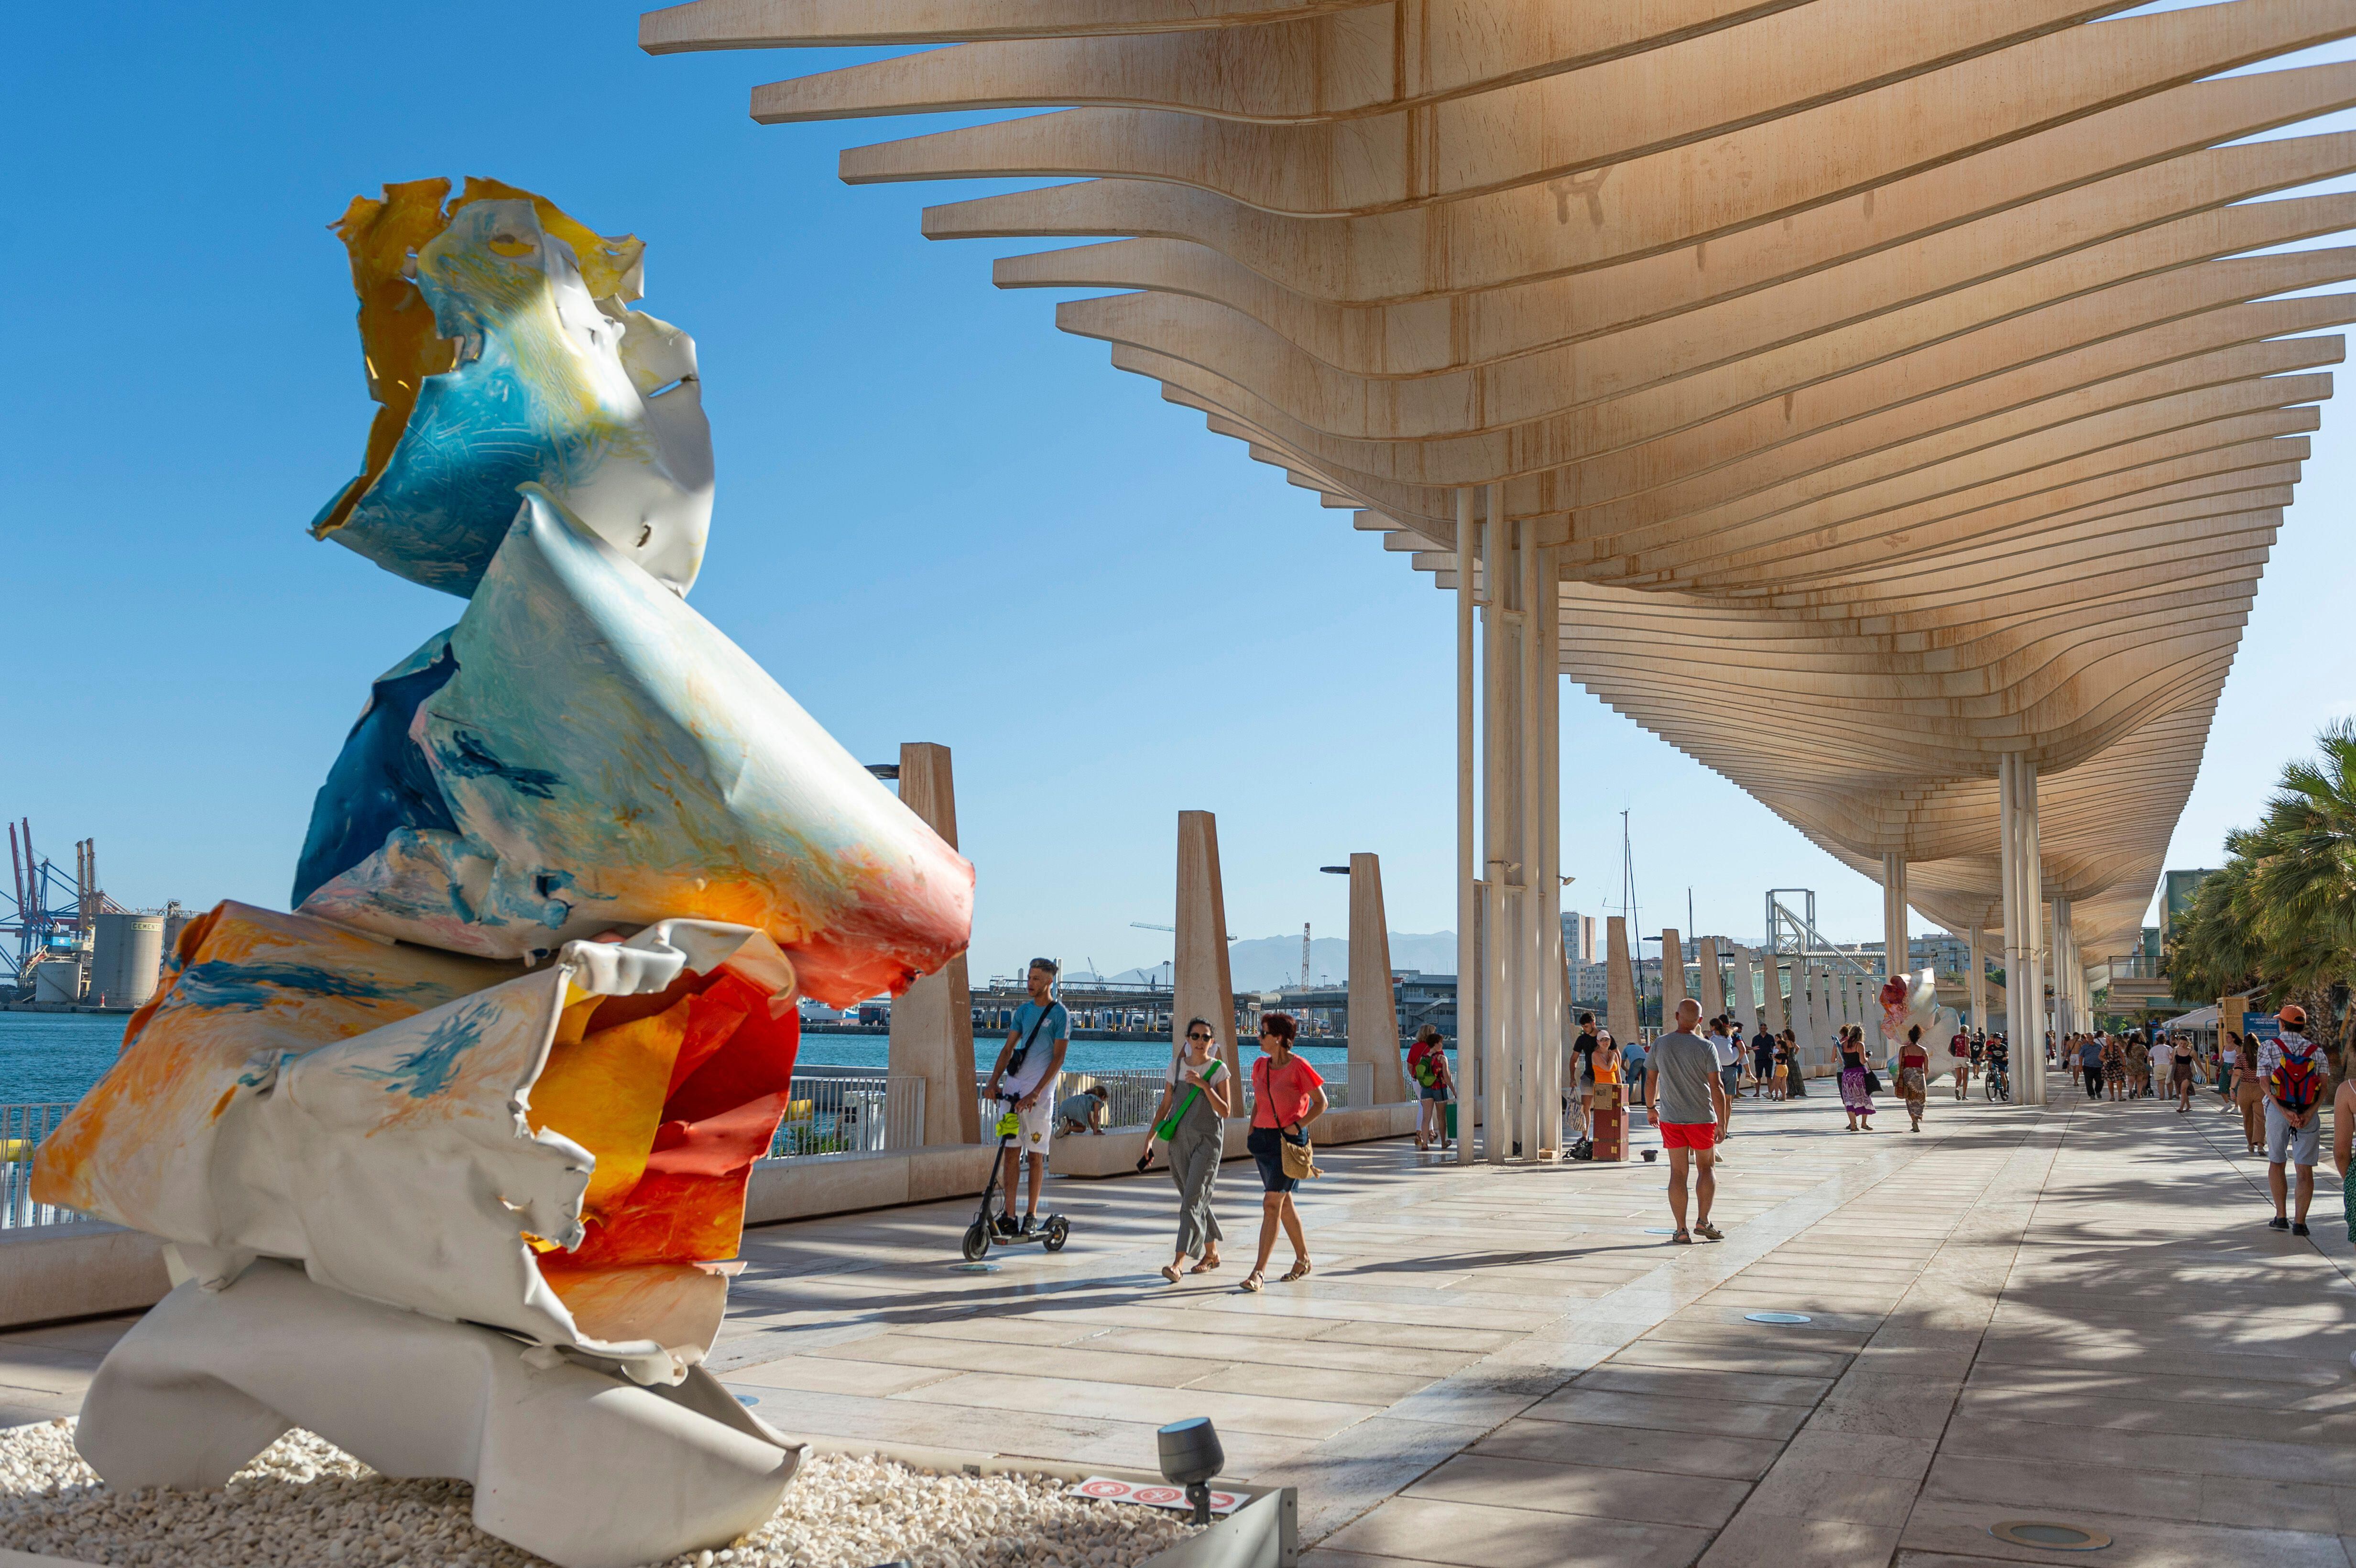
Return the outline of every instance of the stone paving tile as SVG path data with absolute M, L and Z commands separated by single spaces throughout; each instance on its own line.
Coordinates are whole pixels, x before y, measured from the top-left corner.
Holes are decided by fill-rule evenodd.
M 1102 1382 L 1179 1388 L 1226 1369 L 1227 1361 L 1157 1354 L 1116 1353 L 1078 1346 L 1060 1346 L 1052 1356 L 1010 1355 L 1005 1347 L 983 1342 L 885 1334 L 815 1349 L 805 1357 L 979 1372 L 994 1372 L 1033 1366 L 1049 1366 L 1061 1377 Z
M 1474 1445 L 1473 1453 L 1561 1465 L 1584 1465 L 1651 1471 L 1667 1475 L 1751 1480 L 1765 1473 L 1783 1449 L 1780 1441 L 1518 1418 L 1505 1424 Z
M 1500 1456 L 1475 1451 L 1452 1457 L 1406 1488 L 1403 1497 L 1662 1524 L 1719 1528 L 1730 1519 L 1751 1488 L 1745 1482 L 1685 1476 L 1667 1485 L 1658 1473 L 1571 1464 L 1554 1464 Z
M 957 1375 L 953 1370 L 922 1366 L 894 1366 L 873 1362 L 831 1360 L 812 1356 L 794 1356 L 730 1371 L 724 1379 L 728 1385 L 754 1391 L 769 1388 L 878 1398 Z
M 1574 1383 L 1577 1388 L 1618 1392 L 1650 1398 L 1694 1400 L 1717 1400 L 1813 1406 L 1832 1388 L 1831 1380 L 1631 1366 L 1613 1360 L 1581 1375 Z
M 1530 1419 L 1567 1421 L 1593 1425 L 1620 1425 L 1740 1437 L 1789 1439 L 1806 1421 L 1809 1406 L 1704 1400 L 1665 1399 L 1600 1391 L 1575 1385 L 1559 1391 L 1522 1413 Z
M 1001 1413 L 1001 1419 L 1026 1422 L 1042 1413 L 1070 1419 L 1139 1422 L 1157 1425 L 1195 1415 L 1210 1416 L 1220 1430 L 1309 1439 L 1327 1437 L 1369 1414 L 1365 1406 L 1305 1398 L 1213 1392 L 1130 1385 L 1108 1385 L 1018 1372 L 965 1373 L 888 1396 L 892 1402 L 966 1406 Z
M 1327 1544 L 1345 1552 L 1362 1552 L 1387 1562 L 1399 1557 L 1472 1568 L 1685 1568 L 1698 1558 L 1712 1538 L 1706 1529 L 1569 1517 L 1522 1509 L 1480 1506 L 1402 1497 L 1386 1502 L 1328 1538 Z
M 1900 1538 L 1897 1530 L 1828 1520 L 1807 1520 L 1762 1513 L 1755 1515 L 1746 1509 L 1734 1523 L 1719 1533 L 1700 1561 L 1704 1568 L 1850 1568 L 1886 1562 Z
M 1982 1562 L 2055 1563 L 2104 1561 L 2147 1568 L 2212 1568 L 2230 1563 L 2235 1568 L 2347 1568 L 2349 1560 L 2336 1535 L 2280 1530 L 2244 1530 L 2143 1518 L 2081 1508 L 2070 1509 L 2065 1521 L 2110 1534 L 2114 1544 L 2096 1554 L 2054 1552 L 2009 1544 L 1987 1533 L 1991 1524 L 2028 1515 L 1997 1500 L 1974 1504 L 1926 1499 L 1919 1503 L 1900 1539 L 1904 1563 L 1917 1561 L 1911 1553 L 1951 1553 Z

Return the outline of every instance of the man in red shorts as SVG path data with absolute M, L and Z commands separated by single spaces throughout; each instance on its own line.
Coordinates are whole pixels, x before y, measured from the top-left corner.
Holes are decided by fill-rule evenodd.
M 1713 1154 L 1731 1111 L 1719 1074 L 1717 1053 L 1709 1042 L 1693 1032 L 1699 1021 L 1699 1004 L 1688 998 L 1677 1007 L 1676 1030 L 1656 1040 L 1648 1059 L 1647 1107 L 1661 1133 L 1670 1163 L 1669 1202 L 1676 1226 L 1672 1244 L 1690 1244 L 1697 1236 L 1715 1243 L 1723 1237 L 1708 1218 L 1714 1197 Z M 1689 1232 L 1687 1223 L 1688 1168 L 1694 1170 L 1695 1222 Z

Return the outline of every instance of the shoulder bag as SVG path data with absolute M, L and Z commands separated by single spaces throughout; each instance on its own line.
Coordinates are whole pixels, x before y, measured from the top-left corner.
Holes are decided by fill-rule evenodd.
M 1282 1123 L 1279 1122 L 1281 1169 L 1286 1177 L 1295 1179 L 1316 1179 L 1323 1174 L 1313 1163 L 1313 1148 L 1302 1125 L 1296 1122 L 1291 1130 L 1298 1135 L 1297 1139 L 1283 1136 Z M 1262 1055 L 1256 1065 L 1260 1071 L 1256 1087 L 1264 1099 L 1273 1075 L 1268 1069 L 1268 1057 Z

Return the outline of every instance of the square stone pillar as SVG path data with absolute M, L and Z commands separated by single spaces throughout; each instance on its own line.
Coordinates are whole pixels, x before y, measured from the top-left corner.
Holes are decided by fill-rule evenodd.
M 1401 1061 L 1379 860 L 1374 853 L 1352 853 L 1349 862 L 1349 977 L 1348 1044 L 1353 1106 L 1396 1103 L 1408 1099 Z
M 1734 944 L 1732 954 L 1730 1006 L 1748 1037 L 1758 1033 L 1763 1020 L 1763 1010 L 1758 992 L 1758 960 L 1751 949 Z
M 1713 937 L 1699 938 L 1697 945 L 1699 986 L 1698 999 L 1705 1019 L 1729 1012 L 1723 975 L 1721 970 L 1717 939 Z
M 976 1143 L 980 1137 L 968 957 L 961 951 L 942 969 L 918 978 L 892 1004 L 887 1051 L 888 1076 L 922 1079 L 926 1084 L 921 1138 L 925 1146 Z M 950 751 L 945 744 L 905 742 L 900 751 L 899 793 L 901 801 L 954 849 L 958 843 Z M 887 1133 L 900 1147 L 916 1129 L 905 1117 L 887 1117 Z
M 1615 1040 L 1623 1043 L 1640 1038 L 1634 974 L 1624 916 L 1607 916 L 1607 1023 Z
M 1681 933 L 1674 929 L 1665 929 L 1662 934 L 1662 989 L 1663 993 L 1662 1029 L 1665 1032 L 1675 1028 L 1676 1012 L 1679 1004 L 1690 997 L 1686 982 Z
M 1176 876 L 1176 928 L 1173 944 L 1173 1051 L 1179 1050 L 1188 1021 L 1198 1016 L 1211 1022 L 1230 1083 L 1242 1083 L 1240 1056 L 1235 1035 L 1235 1011 L 1215 814 L 1205 811 L 1181 811 L 1178 815 Z M 1244 1101 L 1231 1096 L 1231 1106 L 1241 1115 Z

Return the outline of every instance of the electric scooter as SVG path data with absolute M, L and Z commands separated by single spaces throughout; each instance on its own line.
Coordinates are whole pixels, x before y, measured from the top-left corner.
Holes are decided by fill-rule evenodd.
M 980 1262 L 992 1245 L 1005 1246 L 1037 1243 L 1049 1253 L 1061 1252 L 1068 1239 L 1069 1221 L 1059 1213 L 1044 1216 L 1031 1232 L 1008 1236 L 998 1232 L 994 1223 L 994 1204 L 1000 1175 L 1003 1168 L 1003 1156 L 1020 1132 L 1020 1122 L 1012 1097 L 1001 1097 L 1004 1109 L 998 1121 L 999 1145 L 993 1157 L 978 1213 L 962 1235 L 961 1253 L 968 1262 Z

